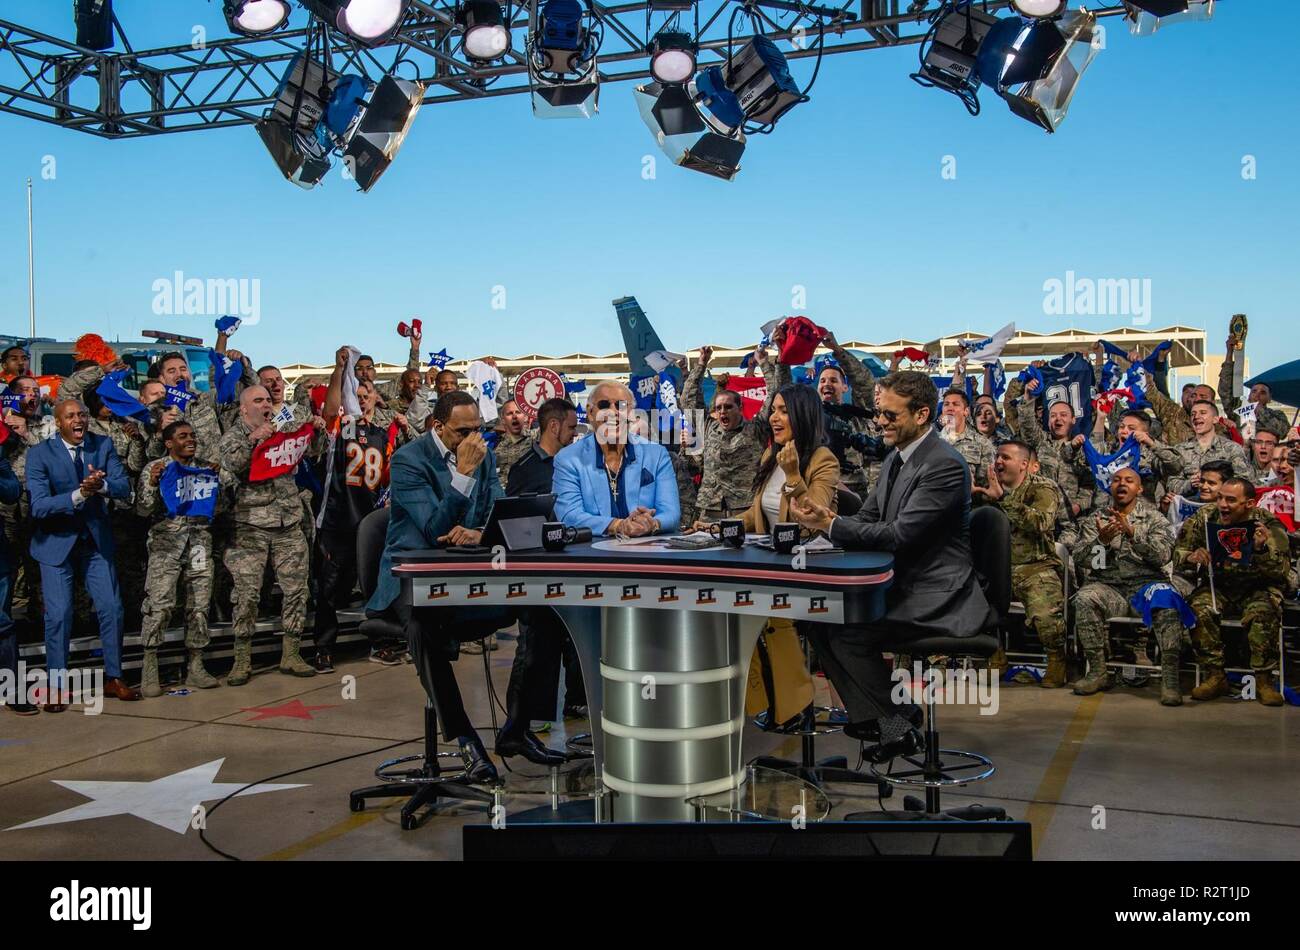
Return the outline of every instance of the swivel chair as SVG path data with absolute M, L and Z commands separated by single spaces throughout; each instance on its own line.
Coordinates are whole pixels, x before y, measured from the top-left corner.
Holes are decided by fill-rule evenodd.
M 408 798 L 401 810 L 401 826 L 404 831 L 416 828 L 422 818 L 421 809 L 434 805 L 441 799 L 492 803 L 494 798 L 490 793 L 465 783 L 465 770 L 445 769 L 440 765 L 439 759 L 461 759 L 460 752 L 438 752 L 438 719 L 435 703 L 425 690 L 423 752 L 386 760 L 376 768 L 375 774 L 383 784 L 353 790 L 349 797 L 350 811 L 363 812 L 367 800 L 375 798 Z M 357 538 L 358 581 L 364 598 L 368 601 L 376 586 L 389 518 L 389 508 L 383 508 L 370 513 L 360 523 Z M 404 629 L 394 614 L 364 619 L 358 629 L 372 639 L 408 638 L 416 665 L 420 668 L 422 683 L 428 683 L 428 651 L 419 648 L 417 631 Z M 415 767 L 399 768 L 410 763 L 419 763 Z
M 972 512 L 970 527 L 972 555 L 984 593 L 997 617 L 975 636 L 930 635 L 900 639 L 882 644 L 883 651 L 907 654 L 923 659 L 923 675 L 928 683 L 929 657 L 942 656 L 949 660 L 988 659 L 998 649 L 1000 632 L 1011 605 L 1011 527 L 1006 515 L 998 509 L 988 505 Z M 927 689 L 925 707 L 925 751 L 923 757 L 909 756 L 900 757 L 913 768 L 897 772 L 873 764 L 871 773 L 892 786 L 925 789 L 925 801 L 905 796 L 905 811 L 913 814 L 863 812 L 847 816 L 847 821 L 886 817 L 941 818 L 957 820 L 1006 820 L 1004 809 L 977 805 L 943 811 L 941 801 L 941 789 L 988 779 L 996 770 L 990 758 L 974 753 L 940 748 L 934 689 Z

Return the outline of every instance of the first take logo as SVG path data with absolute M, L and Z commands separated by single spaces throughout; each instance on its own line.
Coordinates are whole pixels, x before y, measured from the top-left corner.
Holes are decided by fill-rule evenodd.
M 151 926 L 152 889 L 148 887 L 82 887 L 75 878 L 68 887 L 54 888 L 51 892 L 50 919 L 57 922 L 88 922 L 129 921 L 135 931 L 148 931 Z

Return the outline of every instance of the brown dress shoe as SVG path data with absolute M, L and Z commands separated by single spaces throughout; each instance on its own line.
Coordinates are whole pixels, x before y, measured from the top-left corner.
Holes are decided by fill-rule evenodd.
M 105 695 L 124 701 L 137 701 L 141 699 L 140 691 L 130 687 L 121 678 L 111 678 L 106 681 L 104 688 Z
M 64 711 L 68 708 L 68 705 L 64 703 L 47 703 L 42 706 L 43 711 L 47 713 L 60 713 Z

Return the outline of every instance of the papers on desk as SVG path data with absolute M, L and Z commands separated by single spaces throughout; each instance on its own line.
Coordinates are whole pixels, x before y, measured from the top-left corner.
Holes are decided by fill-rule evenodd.
M 619 538 L 611 539 L 611 547 L 629 547 L 636 546 L 660 544 L 664 543 L 664 537 L 647 536 L 632 538 Z
M 828 539 L 820 536 L 800 543 L 805 553 L 812 554 L 843 553 L 843 549 L 836 545 Z M 762 535 L 760 536 L 753 536 L 748 540 L 752 543 L 767 550 L 775 550 L 774 546 L 771 541 L 770 535 Z

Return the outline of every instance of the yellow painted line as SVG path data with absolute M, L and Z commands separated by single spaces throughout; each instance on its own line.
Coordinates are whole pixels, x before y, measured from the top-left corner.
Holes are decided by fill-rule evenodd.
M 1033 800 L 1026 813 L 1026 820 L 1032 824 L 1032 847 L 1035 855 L 1055 813 L 1057 803 L 1061 798 L 1073 767 L 1100 706 L 1103 694 L 1097 693 L 1081 700 L 1041 781 L 1033 796 Z
M 339 838 L 381 817 L 384 809 L 370 809 L 364 812 L 353 814 L 344 820 L 295 844 L 264 856 L 259 860 L 270 861 L 282 861 L 295 859 L 305 853 Z

